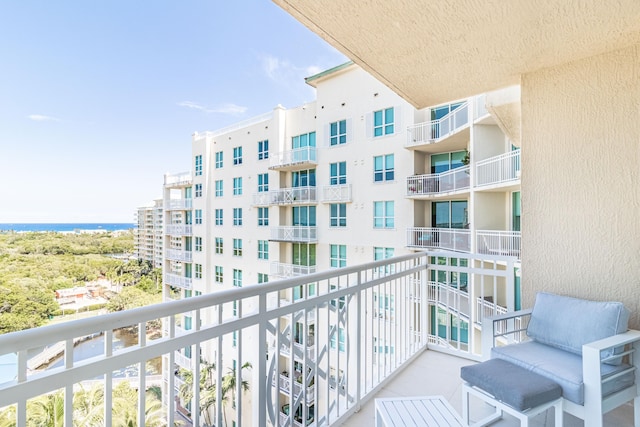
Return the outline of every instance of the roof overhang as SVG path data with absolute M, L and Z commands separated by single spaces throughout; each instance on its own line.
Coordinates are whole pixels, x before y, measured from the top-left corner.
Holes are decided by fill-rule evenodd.
M 416 107 L 421 108 L 519 83 L 521 75 L 549 67 L 640 43 L 640 0 L 585 0 L 581 1 L 553 0 L 542 1 L 518 0 L 403 1 L 273 0 L 282 8 Z

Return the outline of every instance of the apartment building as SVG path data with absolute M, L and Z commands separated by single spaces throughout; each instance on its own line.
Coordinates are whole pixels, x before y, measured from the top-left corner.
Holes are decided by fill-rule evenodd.
M 149 261 L 153 266 L 153 268 L 161 268 L 163 261 L 163 241 L 164 237 L 162 228 L 164 212 L 163 203 L 163 199 L 158 199 L 153 201 L 153 205 L 138 207 L 136 213 L 134 235 L 134 245 L 136 257 L 139 261 Z
M 278 105 L 272 112 L 226 128 L 192 135 L 193 172 L 165 176 L 165 250 L 164 268 L 165 300 L 184 298 L 378 260 L 422 250 L 437 250 L 519 257 L 520 171 L 518 140 L 508 137 L 509 128 L 501 128 L 485 107 L 485 95 L 418 110 L 351 61 L 306 79 L 317 91 L 317 100 L 289 110 Z M 247 353 L 257 358 L 266 351 L 272 371 L 274 392 L 282 425 L 292 416 L 295 425 L 314 422 L 315 405 L 326 405 L 327 391 L 313 389 L 318 360 L 313 338 L 318 334 L 331 333 L 331 362 L 322 372 L 331 378 L 332 389 L 339 393 L 344 371 L 350 367 L 344 351 L 345 336 L 353 332 L 339 326 L 329 333 L 317 314 L 305 313 L 280 320 L 268 349 L 261 349 L 250 334 L 233 334 L 227 340 L 197 349 L 205 360 L 222 362 L 224 372 L 244 364 Z M 484 287 L 482 304 L 513 309 L 519 296 L 493 290 L 479 279 L 475 285 L 467 273 L 439 272 L 435 267 L 429 282 L 435 296 L 430 309 L 432 335 L 465 346 L 475 337 L 469 330 L 470 303 L 467 294 L 469 286 Z M 376 291 L 372 295 L 376 309 L 369 315 L 393 325 L 396 312 L 393 292 Z M 287 289 L 269 304 L 282 305 L 316 295 L 314 283 Z M 204 314 L 201 322 L 211 322 L 256 309 L 249 304 L 240 308 L 234 301 L 221 311 Z M 175 355 L 175 366 L 193 369 L 195 349 L 188 346 Z M 374 352 L 391 356 L 395 350 L 381 332 L 374 341 Z M 447 256 L 432 259 L 434 265 L 466 266 L 466 259 Z M 338 320 L 347 305 L 341 299 L 326 307 L 327 315 Z M 186 314 L 174 327 L 189 330 L 195 327 L 193 318 Z M 510 99 L 519 95 L 517 87 L 489 96 Z M 244 400 L 243 422 L 251 424 L 250 396 Z M 294 399 L 307 386 L 304 402 Z M 260 380 L 246 373 L 249 382 Z M 238 360 L 242 347 L 245 360 Z M 277 344 L 281 351 L 271 352 Z

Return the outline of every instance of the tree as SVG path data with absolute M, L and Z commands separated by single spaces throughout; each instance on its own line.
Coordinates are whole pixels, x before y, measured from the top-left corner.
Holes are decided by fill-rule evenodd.
M 230 392 L 231 392 L 231 399 L 235 408 L 236 395 L 237 381 L 238 374 L 237 376 L 236 367 L 231 367 L 233 368 L 229 368 L 228 373 L 222 379 L 222 392 L 223 396 Z M 248 392 L 250 387 L 248 381 L 242 379 L 240 386 L 242 393 Z M 242 373 L 245 369 L 251 369 L 252 366 L 250 362 L 245 362 L 242 366 L 240 370 L 240 376 Z M 223 405 L 223 410 L 225 421 L 225 425 L 227 425 L 227 421 L 226 412 Z
M 121 292 L 113 297 L 107 304 L 107 310 L 110 312 L 120 311 L 152 304 L 160 301 L 159 300 L 158 296 L 152 296 L 137 288 L 132 286 L 128 286 L 123 288 Z

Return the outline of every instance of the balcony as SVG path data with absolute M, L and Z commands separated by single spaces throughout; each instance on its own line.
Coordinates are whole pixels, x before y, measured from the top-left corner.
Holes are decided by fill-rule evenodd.
M 520 258 L 521 240 L 521 231 L 508 231 L 486 230 L 476 230 L 477 253 L 507 256 L 512 256 Z
M 274 241 L 291 242 L 303 242 L 310 243 L 317 242 L 317 226 L 278 226 L 276 227 L 271 227 L 271 236 L 270 240 Z
M 188 251 L 180 249 L 167 249 L 166 254 L 167 259 L 175 261 L 190 262 L 192 261 L 192 251 Z
M 498 188 L 503 192 L 505 186 L 515 186 L 519 185 L 520 177 L 520 149 L 506 153 L 476 162 L 476 187 L 481 190 Z
M 165 273 L 163 276 L 163 284 L 179 287 L 183 289 L 192 290 L 192 279 L 177 274 Z
M 270 277 L 279 278 L 284 278 L 295 277 L 310 274 L 316 272 L 316 266 L 307 266 L 284 263 L 275 261 L 270 263 Z
M 254 193 L 253 196 L 253 201 L 252 205 L 255 206 L 269 206 L 271 203 L 271 196 L 269 192 L 267 191 L 263 192 Z
M 176 236 L 192 236 L 192 225 L 178 224 L 172 224 L 165 226 L 165 231 L 167 235 Z
M 411 176 L 407 177 L 407 191 L 406 196 L 415 199 L 434 198 L 440 196 L 449 196 L 456 193 L 468 191 L 470 186 L 469 166 L 464 166 L 444 172 L 436 174 L 428 174 Z
M 469 103 L 465 102 L 464 104 L 440 119 L 413 125 L 407 128 L 407 139 L 406 148 L 429 152 L 442 151 L 451 151 L 464 149 L 469 139 Z M 437 143 L 437 147 L 433 146 Z
M 345 203 L 352 202 L 352 191 L 351 184 L 341 184 L 335 185 L 324 186 L 322 190 L 322 203 Z
M 181 172 L 183 173 L 172 174 L 168 174 L 164 175 L 164 187 L 182 187 L 186 186 L 191 185 L 192 181 L 191 172 Z
M 275 170 L 290 171 L 304 169 L 309 166 L 317 164 L 317 152 L 316 147 L 302 147 L 274 154 L 276 155 L 270 156 L 270 164 L 269 169 Z
M 410 227 L 407 231 L 407 247 L 423 249 L 440 249 L 467 252 L 471 252 L 470 230 L 466 229 L 442 228 Z
M 270 191 L 270 205 L 296 205 L 313 204 L 317 203 L 317 192 L 316 187 L 307 186 L 309 187 L 302 187 L 284 188 Z
M 192 208 L 192 204 L 193 200 L 191 199 L 172 199 L 164 201 L 164 210 L 189 210 Z
M 237 393 L 235 409 L 221 398 L 215 402 L 215 425 L 223 425 L 223 411 L 238 420 L 253 413 L 252 423 L 262 426 L 279 424 L 281 408 L 315 400 L 325 402 L 312 409 L 314 422 L 320 425 L 340 424 L 346 420 L 348 425 L 371 425 L 374 416 L 367 402 L 388 392 L 386 388 L 398 381 L 411 382 L 404 391 L 431 390 L 453 400 L 459 410 L 459 366 L 481 358 L 481 333 L 462 333 L 470 324 L 454 301 L 463 294 L 428 281 L 431 275 L 458 273 L 468 274 L 468 301 L 487 300 L 486 290 L 492 290 L 491 297 L 500 304 L 483 306 L 483 317 L 514 308 L 514 261 L 507 257 L 499 267 L 495 256 L 437 252 L 420 252 L 379 261 L 251 286 L 222 290 L 215 293 L 0 336 L 0 354 L 16 353 L 15 380 L 0 385 L 0 409 L 14 404 L 16 425 L 24 427 L 30 399 L 61 389 L 71 390 L 97 378 L 110 391 L 117 382 L 112 372 L 133 365 L 143 368 L 149 359 L 160 357 L 166 362 L 163 387 L 167 425 L 173 425 L 177 416 L 173 404 L 178 382 L 173 374 L 176 363 L 187 364 L 187 359 L 176 358 L 176 351 L 191 346 L 193 355 L 204 349 L 218 349 L 233 336 L 240 344 L 231 352 L 239 366 L 248 361 L 253 365 L 251 377 L 272 385 L 268 388 L 252 384 L 248 393 Z M 63 342 L 65 364 L 57 368 L 34 372 L 27 370 L 28 350 L 58 343 Z M 285 384 L 273 382 L 284 371 L 293 372 L 293 361 L 285 361 L 291 352 L 301 362 L 303 372 L 312 372 L 314 383 L 300 386 L 287 394 L 280 391 Z M 290 340 L 292 331 L 287 322 L 312 313 L 321 321 L 315 323 L 314 333 L 306 346 Z M 95 357 L 74 361 L 74 339 L 103 333 L 106 344 Z M 114 329 L 132 325 L 138 331 L 139 339 L 127 348 L 112 347 Z M 279 295 L 294 288 L 314 284 L 315 295 L 283 305 L 279 303 Z M 374 315 L 385 295 L 393 297 L 386 300 L 395 314 L 395 322 L 385 322 Z M 156 380 L 143 376 L 138 379 L 138 410 L 144 415 L 145 389 Z M 102 410 L 105 425 L 112 425 L 113 395 L 105 392 Z M 71 425 L 78 413 L 72 410 L 72 393 L 63 393 L 66 425 Z M 444 256 L 467 260 L 465 265 L 428 265 L 429 260 Z M 168 326 L 163 337 L 145 334 L 147 327 L 159 321 Z M 179 331 L 175 325 L 186 313 L 194 318 L 194 328 Z M 221 351 L 214 351 L 209 361 L 228 370 Z M 193 425 L 200 425 L 202 414 L 193 411 Z M 233 300 L 237 305 L 237 315 L 227 316 Z M 270 349 L 269 358 L 261 357 L 259 348 Z M 311 414 L 304 404 L 301 420 Z M 430 315 L 433 305 L 439 310 L 435 319 Z M 342 377 L 338 388 L 335 382 L 336 371 Z M 423 365 L 425 359 L 443 362 Z M 405 368 L 414 370 L 412 375 L 401 372 Z M 364 411 L 347 420 L 363 406 Z M 200 375 L 199 366 L 195 366 L 194 375 Z M 429 378 L 429 381 L 414 381 L 414 378 Z M 427 349 L 444 351 L 446 355 Z

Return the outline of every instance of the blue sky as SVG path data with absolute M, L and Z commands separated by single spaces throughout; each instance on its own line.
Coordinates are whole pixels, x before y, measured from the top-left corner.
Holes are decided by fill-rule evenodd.
M 268 0 L 139 0 L 53 1 L 18 0 L 0 2 L 0 222 L 133 222 L 134 209 L 162 195 L 163 173 L 191 170 L 191 136 L 194 131 L 214 130 L 271 110 L 278 103 L 290 108 L 315 99 L 315 90 L 304 83 L 304 77 L 345 62 L 346 58 Z

